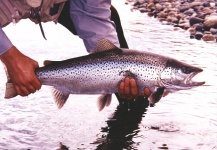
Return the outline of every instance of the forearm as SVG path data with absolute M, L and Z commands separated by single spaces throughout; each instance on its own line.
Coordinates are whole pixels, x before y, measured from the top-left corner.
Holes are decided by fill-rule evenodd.
M 0 55 L 1 55 L 11 48 L 13 46 L 11 42 L 8 38 L 5 33 L 2 29 L 1 27 L 0 29 Z
M 77 32 L 80 38 L 82 38 L 86 47 L 87 51 L 90 52 L 94 49 L 94 47 L 99 39 L 101 38 L 105 38 L 109 40 L 115 44 L 117 46 L 119 46 L 119 44 L 115 27 L 114 23 L 110 20 L 111 13 L 110 9 L 111 5 L 111 0 L 88 0 L 84 1 L 78 0 L 71 0 L 70 3 L 70 14 L 75 26 Z

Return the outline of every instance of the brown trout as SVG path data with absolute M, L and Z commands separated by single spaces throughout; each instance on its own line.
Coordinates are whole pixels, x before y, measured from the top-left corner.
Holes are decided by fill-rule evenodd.
M 149 88 L 152 93 L 149 99 L 150 103 L 154 104 L 160 100 L 163 96 L 177 91 L 190 89 L 204 84 L 206 82 L 195 82 L 191 80 L 195 75 L 203 71 L 201 68 L 195 67 L 169 57 L 164 56 L 148 52 L 125 49 L 121 49 L 117 47 L 109 41 L 105 39 L 100 39 L 94 52 L 88 55 L 83 56 L 62 61 L 56 61 L 54 62 L 46 61 L 46 65 L 35 70 L 36 75 L 40 81 L 42 85 L 53 86 L 53 93 L 55 101 L 59 108 L 63 107 L 70 94 L 102 94 L 99 98 L 99 109 L 101 110 L 111 102 L 111 95 L 118 92 L 118 84 L 126 77 L 130 77 L 136 79 L 137 85 L 140 92 L 143 92 L 144 88 Z M 8 82 L 6 86 L 5 98 L 11 98 L 17 95 L 12 83 Z

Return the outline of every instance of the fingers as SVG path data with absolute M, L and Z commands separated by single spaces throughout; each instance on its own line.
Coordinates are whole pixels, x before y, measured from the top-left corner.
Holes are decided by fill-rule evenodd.
M 24 82 L 16 84 L 14 84 L 16 90 L 18 95 L 23 96 L 27 96 L 32 93 L 34 93 L 41 88 L 41 84 L 37 78 L 36 77 L 31 81 L 29 81 L 25 80 Z
M 138 91 L 138 90 L 135 79 L 129 78 L 127 76 L 124 80 L 124 81 L 121 82 L 119 86 L 119 94 L 122 98 L 131 99 L 135 99 L 137 97 L 139 92 Z
M 119 95 L 123 98 L 129 99 L 130 91 L 130 87 L 129 83 L 130 85 L 129 78 L 125 78 L 124 81 L 121 82 L 119 86 Z
M 41 89 L 41 85 L 42 86 L 40 81 L 36 78 L 36 80 L 33 85 L 36 91 Z
M 7 69 L 7 72 L 18 94 L 22 96 L 26 96 L 30 94 L 31 93 L 33 93 L 41 88 L 41 84 L 39 80 L 37 78 L 35 74 L 35 69 L 39 67 L 38 62 L 28 57 L 23 54 L 14 46 L 12 46 L 9 50 L 0 56 L 1 61 L 4 63 Z
M 151 92 L 149 88 L 144 88 L 144 93 L 140 93 L 140 96 L 147 97 L 148 98 L 151 94 Z
M 119 88 L 119 94 L 121 98 L 127 99 L 131 100 L 137 98 L 138 96 L 149 97 L 151 94 L 151 92 L 149 88 L 144 88 L 144 89 L 143 93 L 139 93 L 139 91 L 137 85 L 136 80 L 132 78 L 127 77 L 120 83 Z
M 14 86 L 16 90 L 18 95 L 23 96 L 27 96 L 32 93 L 34 93 L 41 88 L 41 84 L 37 77 L 36 76 L 34 71 L 37 66 L 38 68 L 38 63 L 33 61 L 30 61 L 33 63 L 30 66 L 26 65 L 24 69 L 17 71 L 16 76 L 12 75 L 11 78 L 13 79 L 12 81 Z
M 133 97 L 137 97 L 139 93 L 139 91 L 137 87 L 137 85 L 135 79 L 130 78 L 130 81 L 131 93 L 133 96 Z
M 126 84 L 122 81 L 119 86 L 119 91 L 118 92 L 120 96 L 120 97 L 125 98 L 124 89 L 125 85 Z
M 27 96 L 32 93 L 35 93 L 36 90 L 35 89 L 33 86 L 26 88 L 26 86 L 15 86 L 15 88 L 17 92 L 18 95 L 23 96 Z
M 27 86 L 15 86 L 15 88 L 17 92 L 18 95 L 23 96 L 28 96 L 29 94 L 33 94 L 34 93 L 41 88 L 36 89 L 35 87 L 31 86 L 25 87 Z
M 124 81 L 124 87 L 123 91 L 126 96 L 128 97 L 130 94 L 131 93 L 130 88 L 130 79 L 129 78 L 125 78 Z

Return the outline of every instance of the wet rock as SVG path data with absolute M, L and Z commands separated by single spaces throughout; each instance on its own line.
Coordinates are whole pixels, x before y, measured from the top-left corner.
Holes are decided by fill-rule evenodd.
M 184 14 L 188 16 L 191 16 L 195 13 L 193 9 L 189 9 L 185 11 Z
M 191 33 L 190 35 L 190 39 L 194 39 L 195 38 L 195 34 Z
M 204 41 L 214 41 L 215 40 L 215 36 L 213 35 L 209 32 L 205 32 L 202 38 Z
M 168 12 L 168 16 L 171 16 L 176 17 L 177 15 L 177 14 L 176 10 L 170 10 L 170 12 Z
M 162 22 L 162 25 L 169 25 L 171 24 L 164 20 L 160 21 Z
M 187 0 L 187 2 L 194 2 L 194 0 Z
M 150 11 L 146 8 L 138 8 L 138 10 L 142 13 L 148 12 Z
M 149 17 L 155 16 L 154 15 L 154 13 L 153 12 L 149 12 L 147 13 Z
M 175 17 L 173 16 L 168 16 L 166 19 L 166 21 L 173 23 L 178 23 L 179 20 Z
M 163 10 L 163 6 L 161 4 L 157 3 L 155 6 L 155 9 L 160 12 L 161 11 Z
M 143 4 L 145 2 L 143 1 L 136 1 L 133 5 L 133 6 L 137 6 Z
M 202 12 L 198 12 L 195 17 L 203 19 L 206 19 L 204 18 L 208 15 L 206 13 Z
M 204 2 L 203 5 L 203 7 L 209 7 L 210 6 L 210 2 Z
M 159 12 L 157 16 L 159 17 L 157 18 L 167 18 L 168 14 L 167 16 L 167 13 L 163 12 Z
M 173 27 L 175 28 L 172 30 L 176 31 L 180 31 L 181 29 L 177 27 Z
M 207 15 L 209 15 L 213 13 L 213 10 L 207 7 L 205 8 L 204 8 L 200 11 Z
M 204 23 L 204 27 L 208 29 L 212 28 L 217 27 L 217 16 L 216 15 L 212 15 L 207 17 L 206 16 Z
M 155 8 L 155 7 L 154 3 L 151 3 L 147 5 L 147 8 L 151 9 Z
M 202 3 L 200 2 L 194 2 L 190 3 L 190 8 L 194 8 L 194 7 L 202 5 Z
M 184 19 L 185 17 L 185 15 L 183 14 L 177 14 L 176 17 L 180 20 Z
M 200 40 L 201 40 L 202 36 L 203 38 L 203 33 L 198 31 L 195 33 L 195 39 Z
M 195 28 L 194 27 L 190 27 L 188 30 L 189 33 L 195 35 Z
M 215 35 L 216 33 L 217 35 L 217 29 L 213 28 L 210 29 L 211 34 Z
M 204 32 L 204 26 L 200 24 L 196 24 L 195 27 L 195 31 L 202 32 Z
M 205 20 L 197 17 L 191 17 L 189 20 L 190 26 L 193 26 L 194 24 L 203 23 L 204 21 Z
M 186 23 L 179 24 L 179 28 L 180 26 L 181 28 L 186 30 L 190 28 L 190 24 L 188 22 L 184 22 Z
M 183 7 L 178 10 L 182 13 L 188 10 L 190 8 L 188 7 Z

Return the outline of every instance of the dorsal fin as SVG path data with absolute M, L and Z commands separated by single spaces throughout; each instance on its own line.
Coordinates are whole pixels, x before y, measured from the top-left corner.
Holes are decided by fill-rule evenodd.
M 116 47 L 113 43 L 108 40 L 104 38 L 100 38 L 97 43 L 92 53 L 95 53 L 105 51 L 116 49 L 118 49 L 118 47 Z

